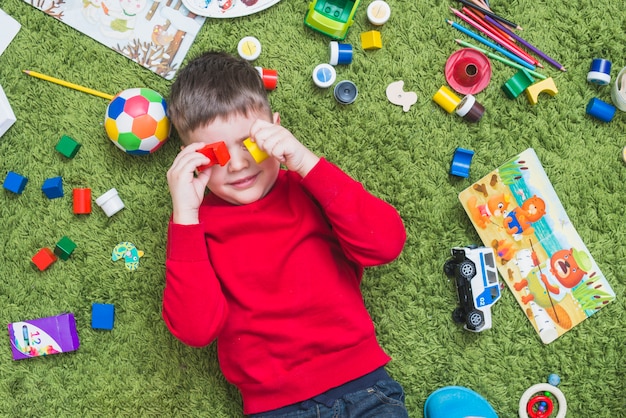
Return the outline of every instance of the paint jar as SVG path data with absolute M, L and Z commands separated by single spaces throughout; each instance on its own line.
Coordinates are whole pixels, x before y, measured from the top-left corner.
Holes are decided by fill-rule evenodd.
M 113 188 L 108 191 L 96 199 L 97 205 L 102 208 L 102 209 L 109 218 L 125 207 L 124 204 L 120 198 L 116 189 Z
M 334 94 L 335 98 L 339 103 L 344 104 L 349 104 L 353 103 L 356 99 L 358 95 L 358 90 L 356 86 L 353 82 L 346 80 L 340 82 L 335 86 L 334 90 Z
M 476 101 L 475 97 L 471 94 L 467 94 L 461 101 L 456 109 L 456 114 L 461 117 L 465 120 L 472 123 L 477 122 L 481 119 L 484 113 L 485 109 L 483 105 Z
M 447 112 L 450 113 L 454 112 L 458 105 L 460 104 L 461 100 L 452 90 L 445 86 L 442 86 L 435 94 L 432 99 Z
M 586 107 L 586 113 L 602 121 L 606 122 L 610 122 L 613 118 L 617 109 L 612 105 L 601 100 L 596 98 L 592 98 L 588 103 Z
M 385 1 L 381 0 L 376 0 L 369 4 L 367 10 L 367 18 L 371 24 L 376 26 L 380 26 L 384 24 L 389 20 L 391 12 L 390 6 Z
M 278 74 L 276 70 L 259 67 L 255 67 L 262 79 L 264 86 L 266 90 L 272 90 L 276 89 L 278 80 Z
M 317 87 L 323 88 L 327 88 L 331 86 L 335 82 L 336 78 L 336 72 L 333 66 L 329 64 L 323 63 L 315 67 L 312 73 L 312 77 L 313 81 Z
M 593 59 L 591 65 L 590 70 L 587 75 L 587 81 L 600 85 L 606 85 L 610 83 L 611 78 L 610 74 L 612 63 L 605 59 Z
M 618 109 L 622 111 L 626 111 L 626 67 L 624 67 L 619 73 L 611 89 L 611 96 L 613 103 Z
M 351 44 L 344 43 L 340 43 L 336 41 L 331 41 L 329 45 L 330 47 L 330 58 L 329 63 L 334 66 L 337 65 L 346 65 L 352 63 L 353 53 L 353 49 Z

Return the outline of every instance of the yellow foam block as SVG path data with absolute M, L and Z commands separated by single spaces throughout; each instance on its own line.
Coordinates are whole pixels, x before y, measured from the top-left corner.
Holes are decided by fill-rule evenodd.
M 362 48 L 365 50 L 382 49 L 382 43 L 381 32 L 374 30 L 361 33 L 361 40 Z
M 244 145 L 250 153 L 258 165 L 259 164 L 270 156 L 264 151 L 259 148 L 258 145 L 249 138 L 248 138 L 243 141 Z
M 526 94 L 530 104 L 535 105 L 538 101 L 538 97 L 540 93 L 545 92 L 551 96 L 555 96 L 558 92 L 554 81 L 552 77 L 547 78 L 529 86 L 526 90 Z

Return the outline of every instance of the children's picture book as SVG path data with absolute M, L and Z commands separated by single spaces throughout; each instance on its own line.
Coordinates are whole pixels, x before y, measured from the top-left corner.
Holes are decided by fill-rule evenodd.
M 7 97 L 1 85 L 0 86 L 0 137 L 2 137 L 7 130 L 16 122 L 16 117 L 11 107 Z
M 206 18 L 190 12 L 180 0 L 23 0 L 36 8 L 68 25 L 168 80 L 174 77 Z
M 496 255 L 498 270 L 544 344 L 550 343 L 615 299 L 615 294 L 573 225 L 533 149 L 527 149 L 461 192 L 459 199 L 485 246 L 492 247 Z

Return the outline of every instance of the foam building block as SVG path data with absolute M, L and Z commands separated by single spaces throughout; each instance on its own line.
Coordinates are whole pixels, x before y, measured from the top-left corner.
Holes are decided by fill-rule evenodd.
M 469 177 L 471 161 L 474 155 L 474 151 L 465 149 L 460 147 L 457 147 L 454 154 L 450 170 L 450 174 L 460 177 L 464 177 L 465 178 Z
M 82 145 L 72 138 L 64 134 L 60 139 L 55 147 L 56 150 L 63 155 L 68 158 L 72 158 L 76 155 Z
M 8 324 L 8 332 L 11 343 L 13 360 L 18 360 L 67 352 L 74 351 L 78 349 L 80 345 L 75 318 L 72 313 L 65 313 L 60 315 L 11 323 Z
M 53 251 L 48 248 L 44 247 L 37 252 L 30 260 L 38 267 L 40 271 L 44 271 L 57 260 L 57 256 L 55 255 Z
M 62 181 L 62 177 L 57 177 L 49 178 L 44 181 L 42 186 L 42 190 L 45 195 L 50 199 L 59 198 L 64 196 L 63 186 Z
M 382 48 L 382 41 L 381 32 L 374 30 L 361 33 L 361 45 L 364 50 L 374 50 Z
M 256 163 L 259 164 L 269 157 L 267 153 L 259 148 L 258 145 L 249 138 L 248 138 L 243 141 L 244 145 L 252 156 Z
M 552 77 L 550 77 L 533 84 L 526 89 L 526 94 L 530 104 L 535 106 L 538 102 L 538 97 L 540 93 L 545 92 L 551 96 L 555 96 L 558 92 L 557 88 L 554 81 Z
M 100 329 L 111 330 L 114 324 L 114 305 L 112 304 L 92 303 L 92 328 L 96 329 Z
M 65 236 L 56 243 L 54 251 L 55 255 L 64 260 L 68 260 L 70 256 L 77 246 L 73 241 L 66 236 Z
M 9 171 L 4 181 L 3 186 L 6 189 L 14 193 L 18 194 L 22 193 L 28 181 L 26 177 L 12 171 Z
M 87 188 L 73 188 L 73 214 L 91 214 L 91 189 Z

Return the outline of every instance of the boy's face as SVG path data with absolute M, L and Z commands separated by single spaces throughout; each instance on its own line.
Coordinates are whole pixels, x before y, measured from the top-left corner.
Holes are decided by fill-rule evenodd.
M 225 201 L 237 205 L 249 204 L 262 198 L 270 191 L 276 180 L 281 165 L 275 158 L 267 158 L 258 165 L 242 142 L 250 136 L 250 128 L 257 119 L 261 119 L 275 123 L 279 121 L 278 113 L 274 114 L 272 122 L 266 111 L 251 112 L 247 117 L 238 114 L 232 115 L 226 119 L 218 118 L 209 124 L 190 133 L 186 139 L 187 143 L 201 142 L 208 144 L 224 140 L 230 154 L 230 159 L 227 164 L 223 166 L 215 165 L 210 168 L 210 179 L 207 186 L 210 191 Z

